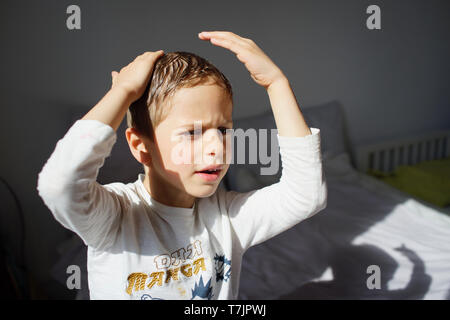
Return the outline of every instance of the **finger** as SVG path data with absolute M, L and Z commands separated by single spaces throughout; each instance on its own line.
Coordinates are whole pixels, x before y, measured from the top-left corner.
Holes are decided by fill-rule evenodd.
M 154 52 L 150 51 L 146 52 L 142 55 L 145 57 L 152 57 L 159 56 L 165 52 L 163 50 L 159 50 Z
M 153 53 L 151 54 L 152 58 L 156 59 L 155 60 L 164 55 L 164 51 L 163 50 L 159 50 L 155 52 L 151 52 Z
M 114 71 L 113 72 L 112 70 L 111 75 L 113 79 L 118 75 L 118 72 Z
M 235 53 L 236 54 L 240 54 L 245 49 L 244 46 L 230 39 L 223 39 L 215 38 L 211 38 L 211 40 L 210 40 L 212 44 L 220 46 L 229 50 Z
M 114 71 L 111 72 L 112 79 L 112 83 L 114 83 L 115 79 L 118 74 L 118 72 Z
M 156 60 L 160 58 L 165 53 L 161 50 L 154 52 L 147 52 L 143 55 L 142 60 L 143 60 L 147 63 L 148 63 L 152 64 L 156 62 Z
M 145 52 L 138 56 L 137 56 L 135 60 L 147 59 L 148 58 L 153 58 L 161 56 L 164 52 L 163 50 L 159 50 L 155 52 L 149 51 Z
M 145 55 L 145 52 L 137 56 L 136 57 L 134 60 L 137 60 L 141 58 Z
M 249 44 L 247 39 L 241 37 L 231 32 L 219 31 L 214 31 L 212 32 L 203 32 L 199 33 L 199 37 L 203 40 L 210 40 L 212 44 L 221 46 L 237 54 L 241 53 L 241 52 L 247 48 Z
M 212 38 L 227 39 L 244 44 L 248 39 L 241 37 L 237 35 L 232 32 L 226 31 L 207 31 L 199 33 L 199 37 L 202 39 L 207 40 Z

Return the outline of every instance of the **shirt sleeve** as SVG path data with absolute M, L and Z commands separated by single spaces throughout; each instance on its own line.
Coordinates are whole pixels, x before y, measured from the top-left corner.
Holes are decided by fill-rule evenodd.
M 99 170 L 104 165 L 104 160 L 108 157 L 117 138 L 116 133 L 113 128 L 97 120 L 77 120 L 62 139 L 57 142 L 55 149 L 39 174 L 37 187 L 38 193 L 57 221 L 80 236 L 84 243 L 94 248 L 105 248 L 113 242 L 119 228 L 122 215 L 128 203 L 125 195 L 117 183 L 106 185 L 101 185 L 96 181 Z
M 326 207 L 327 197 L 327 189 L 325 177 L 322 167 L 322 158 L 320 144 L 320 128 L 310 128 L 312 134 L 302 137 L 288 137 L 278 136 L 282 166 L 281 178 L 279 182 L 263 188 L 244 193 L 232 191 L 226 192 L 226 204 L 234 235 L 238 239 L 240 247 L 244 251 L 250 247 L 260 243 L 292 227 L 303 220 L 312 216 Z

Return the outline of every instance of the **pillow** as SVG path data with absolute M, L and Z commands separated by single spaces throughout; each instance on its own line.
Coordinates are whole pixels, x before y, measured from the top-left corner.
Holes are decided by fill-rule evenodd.
M 396 188 L 411 195 L 443 208 L 450 205 L 450 173 L 450 157 L 442 159 L 426 161 L 413 165 L 401 165 L 396 168 L 394 172 L 390 173 L 386 173 L 376 170 L 370 169 L 367 173 Z
M 347 140 L 343 107 L 336 101 L 332 101 L 327 103 L 316 106 L 301 109 L 308 125 L 311 127 L 319 128 L 321 137 L 321 148 L 323 160 L 327 160 L 344 152 L 349 152 Z
M 255 164 L 250 163 L 250 148 L 247 140 L 243 152 L 245 156 L 245 163 L 239 163 L 237 145 L 235 142 L 232 157 L 233 161 L 225 177 L 225 184 L 228 189 L 240 192 L 245 192 L 260 188 L 278 182 L 281 175 L 280 167 L 281 163 L 278 140 L 276 136 L 277 131 L 271 131 L 271 129 L 276 129 L 276 125 L 271 111 L 260 115 L 243 119 L 234 120 L 234 129 L 242 129 L 245 131 L 248 129 L 268 129 L 266 145 L 266 152 L 261 152 L 270 159 L 269 165 L 261 165 L 259 154 L 261 151 L 260 147 L 259 130 L 257 136 L 257 144 L 256 151 L 258 156 Z M 272 168 L 270 171 L 274 173 L 270 175 L 261 175 L 261 168 Z M 237 130 L 234 134 L 237 135 Z
M 344 153 L 349 153 L 348 143 L 346 134 L 344 114 L 341 106 L 336 100 L 319 105 L 310 107 L 302 108 L 302 113 L 308 126 L 320 129 L 322 158 L 324 162 Z M 241 192 L 245 192 L 261 188 L 272 184 L 278 182 L 281 176 L 281 161 L 279 153 L 278 140 L 275 134 L 271 136 L 269 130 L 267 145 L 267 150 L 271 150 L 271 138 L 275 139 L 274 144 L 278 160 L 279 167 L 275 174 L 269 175 L 261 175 L 261 168 L 268 167 L 259 163 L 255 164 L 238 164 L 236 157 L 236 146 L 234 149 L 233 162 L 225 178 L 225 184 L 229 190 Z M 234 120 L 234 130 L 239 128 L 246 130 L 250 128 L 259 129 L 276 129 L 276 124 L 271 110 L 260 115 L 241 119 Z M 246 160 L 248 163 L 248 146 L 245 152 Z M 271 156 L 272 161 L 274 156 Z

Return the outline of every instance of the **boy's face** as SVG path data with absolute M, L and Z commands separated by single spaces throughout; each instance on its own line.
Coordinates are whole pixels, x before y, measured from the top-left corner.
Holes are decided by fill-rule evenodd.
M 171 109 L 165 119 L 160 122 L 154 130 L 154 142 L 145 138 L 145 144 L 148 162 L 141 160 L 148 168 L 145 184 L 156 201 L 169 205 L 183 207 L 191 207 L 195 198 L 207 197 L 213 194 L 227 171 L 230 163 L 229 158 L 231 153 L 229 149 L 230 135 L 225 131 L 232 128 L 232 103 L 223 88 L 214 84 L 179 89 L 173 97 Z M 204 169 L 216 169 L 219 171 L 211 172 Z

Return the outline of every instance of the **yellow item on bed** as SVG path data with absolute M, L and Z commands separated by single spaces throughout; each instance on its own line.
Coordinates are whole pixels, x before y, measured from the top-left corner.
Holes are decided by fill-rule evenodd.
M 427 161 L 414 165 L 399 165 L 393 173 L 386 173 L 376 170 L 368 170 L 367 174 L 371 175 L 398 189 L 424 200 L 434 204 L 440 207 L 445 207 L 450 205 L 450 157 L 444 159 Z

